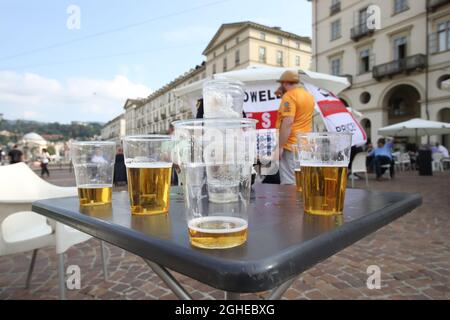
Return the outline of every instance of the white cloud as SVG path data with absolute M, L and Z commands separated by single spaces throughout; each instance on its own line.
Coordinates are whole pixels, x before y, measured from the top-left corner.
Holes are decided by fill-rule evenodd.
M 28 120 L 29 119 L 35 119 L 39 117 L 37 112 L 33 111 L 31 111 L 27 110 L 29 111 L 24 111 L 23 114 L 23 118 Z
M 0 112 L 4 113 L 6 118 L 20 118 L 53 121 L 59 121 L 68 122 L 73 120 L 92 121 L 107 121 L 122 111 L 123 104 L 127 98 L 146 97 L 151 93 L 151 89 L 142 84 L 130 81 L 126 76 L 118 75 L 112 79 L 104 80 L 85 78 L 69 78 L 62 82 L 35 74 L 27 73 L 22 74 L 11 71 L 0 71 Z

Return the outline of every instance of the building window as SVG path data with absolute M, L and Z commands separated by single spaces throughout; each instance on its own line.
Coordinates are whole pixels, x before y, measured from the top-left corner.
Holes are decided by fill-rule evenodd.
M 300 42 L 296 42 L 296 48 L 300 50 L 301 49 L 301 45 Z
M 227 70 L 227 60 L 226 56 L 223 60 L 223 72 L 226 72 Z
M 341 37 L 341 21 L 339 20 L 337 20 L 331 23 L 331 40 L 335 40 Z
M 364 34 L 368 33 L 368 22 L 367 24 L 368 18 L 368 7 L 365 8 L 360 10 L 359 9 L 358 16 L 357 29 L 360 34 Z
M 300 65 L 300 56 L 296 56 L 295 59 L 295 64 L 298 68 Z
M 395 39 L 394 40 L 394 60 L 401 60 L 406 58 L 407 56 L 407 38 L 406 36 L 402 36 Z
M 277 51 L 277 65 L 282 67 L 284 64 L 284 58 L 283 51 Z
M 438 52 L 441 52 L 446 51 L 450 49 L 450 20 L 445 22 L 439 23 L 437 28 L 438 30 L 437 35 L 438 47 Z
M 339 0 L 332 0 L 331 3 L 330 11 L 330 15 L 332 15 L 338 13 L 341 9 L 341 1 Z
M 235 55 L 235 64 L 237 67 L 240 63 L 240 50 L 236 50 Z
M 267 58 L 266 53 L 266 48 L 264 47 L 260 47 L 259 50 L 259 62 L 262 63 L 266 63 L 267 59 L 265 58 Z
M 213 52 L 213 57 L 216 58 L 216 51 Z
M 409 9 L 408 2 L 407 0 L 394 0 L 394 14 L 399 13 Z
M 341 58 L 335 58 L 331 60 L 331 74 L 337 76 L 341 75 L 342 74 L 341 69 Z
M 238 44 L 240 42 L 240 38 L 238 37 L 236 37 L 235 42 L 236 40 L 236 44 Z
M 370 53 L 370 49 L 365 49 L 361 51 L 360 50 L 359 61 L 359 73 L 362 74 L 366 73 L 371 71 L 371 63 L 370 59 L 371 55 Z
M 278 44 L 283 44 L 283 37 L 279 36 L 278 39 Z
M 261 32 L 260 35 L 260 39 L 262 40 L 266 40 L 266 34 L 263 32 Z
M 212 73 L 215 74 L 216 74 L 216 64 L 213 64 L 212 69 Z
M 227 51 L 227 44 L 225 44 L 224 47 L 224 51 Z

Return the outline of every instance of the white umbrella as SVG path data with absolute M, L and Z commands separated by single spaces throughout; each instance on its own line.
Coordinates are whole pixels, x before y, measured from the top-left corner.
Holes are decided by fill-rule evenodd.
M 248 84 L 257 83 L 263 81 L 274 81 L 274 87 L 277 86 L 276 82 L 286 70 L 294 71 L 299 73 L 301 81 L 312 84 L 320 88 L 325 89 L 337 95 L 351 85 L 346 77 L 340 77 L 292 68 L 262 67 L 250 67 L 245 69 L 216 74 L 212 77 L 215 79 L 226 79 L 237 80 Z M 207 78 L 174 90 L 174 94 L 188 102 L 190 105 L 194 105 L 197 100 L 202 98 L 202 90 L 204 82 L 212 78 Z
M 269 67 L 248 67 L 250 68 L 240 70 L 217 74 L 212 77 L 215 79 L 227 79 L 238 80 L 245 83 L 253 83 L 261 81 L 274 81 L 274 86 L 276 86 L 276 82 L 281 76 L 283 72 L 290 70 L 299 72 L 301 80 L 312 84 L 316 86 L 327 90 L 337 95 L 351 85 L 346 77 L 340 77 L 298 69 Z M 174 90 L 174 94 L 179 97 L 187 96 L 201 98 L 202 94 L 203 83 L 212 78 L 207 78 Z
M 250 67 L 248 68 L 214 75 L 214 78 L 219 79 L 223 78 L 237 80 L 247 83 L 263 81 L 275 81 L 279 79 L 284 72 L 289 70 L 299 73 L 301 81 L 310 83 L 320 88 L 325 89 L 337 95 L 351 85 L 346 77 L 340 77 L 298 69 L 288 68 L 266 67 Z
M 411 120 L 393 125 L 379 129 L 378 133 L 383 136 L 407 136 L 411 137 L 428 136 L 450 134 L 450 123 L 431 121 L 417 118 Z

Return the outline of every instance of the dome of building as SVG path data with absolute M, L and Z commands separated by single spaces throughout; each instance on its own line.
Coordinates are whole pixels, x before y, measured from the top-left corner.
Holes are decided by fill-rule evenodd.
M 36 133 L 32 132 L 30 133 L 28 133 L 23 136 L 23 140 L 26 142 L 34 143 L 39 144 L 46 144 L 46 140 L 40 135 Z

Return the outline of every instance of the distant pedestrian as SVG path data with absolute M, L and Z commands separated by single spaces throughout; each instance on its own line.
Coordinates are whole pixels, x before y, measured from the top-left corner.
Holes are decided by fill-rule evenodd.
M 19 163 L 23 161 L 23 152 L 18 149 L 18 145 L 14 145 L 13 149 L 8 153 L 9 159 L 10 164 L 14 164 Z
M 2 165 L 2 167 L 5 163 L 6 154 L 4 150 L 2 149 L 0 149 L 0 165 Z
M 120 147 L 117 151 L 115 158 L 114 173 L 114 185 L 116 186 L 123 185 L 121 184 L 126 185 L 127 183 L 127 175 L 126 171 L 125 160 L 122 147 L 121 149 Z
M 41 160 L 41 177 L 43 178 L 45 173 L 46 175 L 47 173 L 47 177 L 50 177 L 50 173 L 48 167 L 48 165 L 50 161 L 50 155 L 47 149 L 43 149 L 42 151 Z
M 171 180 L 171 185 L 174 186 L 178 186 L 179 184 L 179 174 L 181 173 L 181 169 L 179 165 L 174 163 L 172 167 Z M 175 132 L 175 129 L 172 123 L 169 127 L 168 134 L 171 136 L 173 136 Z M 203 117 L 203 101 L 201 104 L 201 117 Z M 173 144 L 171 142 L 169 146 L 171 148 L 173 148 Z M 199 116 L 199 114 L 196 115 Z

